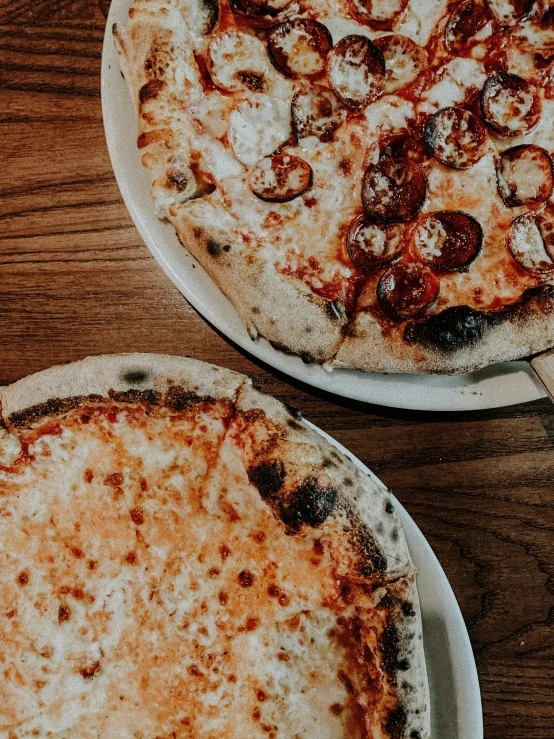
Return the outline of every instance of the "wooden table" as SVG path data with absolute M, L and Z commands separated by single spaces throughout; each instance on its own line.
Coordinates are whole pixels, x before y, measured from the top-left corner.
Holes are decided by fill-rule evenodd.
M 113 177 L 104 138 L 100 105 L 100 60 L 108 0 L 4 0 L 0 2 L 1 176 L 0 221 L 0 384 L 7 384 L 31 372 L 93 354 L 127 351 L 145 351 L 187 354 L 249 374 L 263 389 L 301 409 L 306 417 L 334 436 L 371 467 L 402 501 L 430 542 L 450 579 L 466 620 L 476 656 L 481 683 L 487 739 L 554 739 L 554 408 L 548 400 L 500 410 L 457 414 L 427 414 L 384 409 L 330 396 L 267 370 L 216 333 L 186 302 L 157 266 L 132 224 Z

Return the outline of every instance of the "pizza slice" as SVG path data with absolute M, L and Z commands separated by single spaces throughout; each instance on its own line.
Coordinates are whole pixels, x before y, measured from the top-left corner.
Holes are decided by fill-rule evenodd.
M 364 475 L 293 412 L 254 390 L 244 376 L 188 359 L 150 355 L 116 355 L 90 359 L 34 375 L 0 391 L 2 415 L 0 443 L 0 576 L 3 674 L 0 731 L 11 739 L 174 736 L 179 738 L 314 737 L 333 739 L 429 739 L 429 700 L 415 572 L 401 526 L 385 487 Z

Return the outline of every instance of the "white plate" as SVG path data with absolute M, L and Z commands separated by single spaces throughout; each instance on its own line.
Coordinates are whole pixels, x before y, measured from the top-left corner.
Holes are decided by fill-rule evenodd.
M 481 371 L 461 376 L 388 375 L 345 370 L 329 372 L 318 365 L 306 365 L 297 357 L 288 356 L 274 349 L 263 339 L 252 341 L 231 304 L 199 264 L 180 244 L 171 225 L 158 219 L 150 195 L 149 175 L 141 164 L 136 145 L 137 119 L 125 82 L 121 74 L 111 32 L 113 23 L 125 24 L 131 0 L 113 0 L 107 22 L 102 61 L 102 106 L 106 138 L 114 172 L 125 203 L 138 230 L 154 257 L 174 284 L 193 306 L 214 326 L 243 349 L 274 368 L 296 379 L 323 390 L 357 400 L 387 406 L 418 410 L 455 411 L 500 407 L 535 400 L 546 395 L 526 362 L 513 362 L 494 365 Z
M 410 552 L 418 571 L 417 582 L 422 613 L 424 645 L 430 687 L 431 707 L 431 736 L 436 739 L 483 739 L 483 723 L 480 690 L 472 649 L 463 618 L 454 594 L 442 567 L 424 536 L 403 506 L 391 496 L 405 532 Z M 350 458 L 358 468 L 380 484 L 379 480 L 362 462 L 330 436 L 314 425 L 306 422 L 344 454 Z

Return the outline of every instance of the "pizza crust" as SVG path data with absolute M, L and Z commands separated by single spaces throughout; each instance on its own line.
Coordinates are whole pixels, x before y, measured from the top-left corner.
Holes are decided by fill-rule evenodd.
M 178 386 L 191 395 L 234 401 L 239 388 L 250 380 L 241 374 L 193 359 L 167 355 L 130 353 L 89 357 L 78 362 L 53 367 L 26 377 L 9 386 L 0 389 L 0 403 L 1 417 L 7 426 L 19 425 L 56 409 L 51 405 L 67 399 L 86 399 L 93 395 L 99 398 L 108 398 L 115 394 L 136 391 L 143 393 L 150 390 L 163 395 L 172 387 Z M 38 409 L 35 414 L 24 412 Z
M 314 294 L 302 281 L 275 271 L 270 262 L 257 254 L 257 246 L 248 246 L 238 235 L 236 225 L 228 214 L 217 209 L 204 197 L 170 209 L 170 217 L 182 242 L 199 261 L 233 304 L 254 340 L 260 335 L 266 338 L 275 348 L 301 356 L 304 361 L 322 363 L 332 358 L 339 348 L 346 319 L 341 301 L 326 300 Z
M 421 344 L 395 340 L 383 333 L 377 320 L 369 313 L 359 314 L 349 328 L 345 338 L 333 361 L 335 367 L 389 373 L 429 373 L 451 374 L 472 372 L 496 362 L 511 361 L 544 351 L 554 345 L 554 297 L 551 290 L 546 289 L 529 300 L 498 316 L 486 325 L 482 337 L 477 343 L 451 350 L 438 350 Z
M 301 537 L 306 526 L 311 530 L 315 528 L 330 541 L 338 573 L 354 582 L 382 582 L 397 604 L 391 612 L 390 623 L 394 631 L 389 679 L 394 686 L 400 707 L 394 715 L 404 729 L 394 737 L 407 739 L 416 731 L 422 739 L 430 737 L 429 697 L 423 648 L 422 628 L 415 573 L 401 525 L 392 505 L 388 491 L 379 481 L 366 475 L 301 419 L 300 414 L 289 409 L 276 400 L 253 389 L 248 377 L 188 358 L 149 354 L 125 354 L 93 357 L 75 363 L 52 368 L 23 379 L 0 390 L 1 418 L 8 429 L 17 435 L 18 429 L 51 419 L 85 403 L 89 405 L 109 399 L 118 403 L 162 403 L 175 388 L 201 402 L 208 399 L 229 401 L 234 409 L 233 419 L 226 433 L 240 433 L 240 423 L 245 422 L 249 437 L 257 438 L 256 443 L 245 451 L 243 462 L 255 489 L 260 479 L 251 473 L 254 466 L 271 458 L 267 456 L 271 448 L 286 474 L 284 484 L 273 501 L 259 493 L 279 520 L 279 507 L 285 495 L 289 511 L 295 509 L 299 514 L 283 523 L 289 532 Z M 333 490 L 333 506 L 322 517 L 318 489 Z M 269 428 L 270 436 L 262 437 Z

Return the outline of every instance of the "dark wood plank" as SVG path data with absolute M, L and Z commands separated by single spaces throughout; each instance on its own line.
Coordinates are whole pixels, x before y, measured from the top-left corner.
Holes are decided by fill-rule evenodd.
M 379 408 L 331 396 L 291 380 L 248 357 L 210 327 L 167 280 L 142 243 L 124 207 L 111 170 L 102 128 L 99 82 L 102 39 L 108 3 L 89 0 L 0 0 L 1 174 L 0 227 L 0 385 L 35 371 L 91 354 L 122 351 L 154 351 L 190 355 L 250 374 L 262 388 L 296 407 L 370 465 L 409 510 L 435 550 L 453 586 L 466 619 L 476 655 L 481 682 L 487 739 L 552 739 L 554 735 L 554 411 L 548 400 L 491 411 L 457 414 L 426 414 Z

